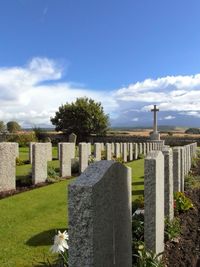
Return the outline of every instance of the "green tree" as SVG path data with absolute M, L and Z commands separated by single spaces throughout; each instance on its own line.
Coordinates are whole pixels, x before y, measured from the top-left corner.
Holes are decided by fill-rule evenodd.
M 55 115 L 51 120 L 52 124 L 56 126 L 56 131 L 62 131 L 68 134 L 73 133 L 77 134 L 79 138 L 83 138 L 86 136 L 93 134 L 102 135 L 106 133 L 108 127 L 109 121 L 109 117 L 105 114 L 100 102 L 96 102 L 93 100 L 85 97 L 83 98 L 77 98 L 76 101 L 71 103 L 72 104 L 66 103 L 65 105 L 61 105 Z
M 0 121 L 0 132 L 4 132 L 6 128 L 6 126 L 4 122 L 2 121 Z
M 21 130 L 21 126 L 15 121 L 9 121 L 7 124 L 7 129 L 10 133 L 14 133 Z
M 185 133 L 188 134 L 200 134 L 200 132 L 199 128 L 190 128 L 186 130 Z

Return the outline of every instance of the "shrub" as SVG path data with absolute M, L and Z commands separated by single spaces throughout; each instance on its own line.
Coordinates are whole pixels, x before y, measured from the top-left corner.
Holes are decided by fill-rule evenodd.
M 94 155 L 90 155 L 88 159 L 88 164 L 94 163 L 95 162 L 95 158 Z
M 179 236 L 181 232 L 180 222 L 179 218 L 174 218 L 173 220 L 169 220 L 168 216 L 165 220 L 165 240 L 168 241 L 166 240 L 171 240 Z
M 35 134 L 31 132 L 32 133 L 30 133 L 14 134 L 8 137 L 7 140 L 9 142 L 17 142 L 19 145 L 19 147 L 24 147 L 29 146 L 27 145 L 31 142 L 36 142 L 37 140 Z
M 16 160 L 16 165 L 19 166 L 23 165 L 27 163 L 27 161 L 24 161 L 17 157 Z
M 56 168 L 52 166 L 48 166 L 47 171 L 48 179 L 47 177 L 47 182 L 52 183 L 60 181 L 59 172 Z
M 41 128 L 37 127 L 35 127 L 34 126 L 33 131 L 35 135 L 37 140 L 40 141 L 44 141 L 45 139 L 44 132 Z
M 200 132 L 199 128 L 190 128 L 186 130 L 185 133 L 188 134 L 200 134 Z
M 187 174 L 189 175 L 185 176 L 185 183 L 184 181 L 185 188 L 186 190 L 190 189 L 199 188 L 200 186 L 200 176 L 195 176 L 191 174 Z
M 104 160 L 106 159 L 106 151 L 101 151 L 101 159 Z
M 149 250 L 146 250 L 144 245 L 140 245 L 138 250 L 138 254 L 136 254 L 134 255 L 138 258 L 137 263 L 135 266 L 136 267 L 164 267 L 164 265 L 161 260 L 160 257 L 162 254 L 163 253 L 156 254 L 153 252 Z
M 119 158 L 115 158 L 115 161 L 120 162 L 118 163 L 124 164 L 124 162 L 122 158 L 123 157 L 117 157 Z
M 140 209 L 144 209 L 144 196 L 141 196 L 135 200 L 134 201 L 132 207 L 133 207 L 133 211 L 137 210 L 139 208 Z
M 136 214 L 138 215 L 134 215 L 132 221 L 132 248 L 133 254 L 137 254 L 138 256 L 138 250 L 141 245 L 143 245 L 144 239 L 144 215 L 142 214 Z M 136 263 L 137 259 L 135 258 L 133 258 L 133 262 Z
M 193 205 L 191 200 L 188 197 L 187 198 L 183 192 L 177 192 L 175 193 L 174 194 L 174 206 L 175 212 L 180 213 L 184 212 L 194 207 L 193 206 Z
M 145 155 L 140 153 L 138 156 L 138 159 L 144 159 L 145 157 Z

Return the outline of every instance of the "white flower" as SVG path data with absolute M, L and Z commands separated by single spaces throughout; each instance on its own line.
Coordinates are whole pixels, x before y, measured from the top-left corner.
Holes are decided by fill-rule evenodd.
M 66 248 L 68 250 L 69 247 L 67 241 L 69 237 L 68 238 L 68 234 L 65 230 L 62 234 L 59 230 L 57 235 L 55 235 L 54 240 L 54 244 L 51 248 L 50 250 L 54 253 L 60 253 L 65 251 Z

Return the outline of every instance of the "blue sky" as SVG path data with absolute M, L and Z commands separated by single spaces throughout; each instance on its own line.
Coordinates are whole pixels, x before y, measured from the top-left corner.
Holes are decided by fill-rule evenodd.
M 17 120 L 24 126 L 42 126 L 51 125 L 49 117 L 54 115 L 59 106 L 64 103 L 74 101 L 76 97 L 87 96 L 101 102 L 105 110 L 109 115 L 113 126 L 148 126 L 152 124 L 152 115 L 149 111 L 154 103 L 160 107 L 158 123 L 164 125 L 187 126 L 200 126 L 200 116 L 200 18 L 199 14 L 200 6 L 200 0 L 122 0 L 6 0 L 0 0 L 0 120 Z

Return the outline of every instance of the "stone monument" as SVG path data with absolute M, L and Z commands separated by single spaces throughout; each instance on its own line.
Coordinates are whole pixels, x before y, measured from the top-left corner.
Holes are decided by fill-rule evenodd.
M 160 141 L 160 135 L 158 131 L 157 130 L 157 113 L 159 110 L 156 106 L 155 104 L 153 109 L 151 109 L 151 112 L 154 112 L 154 121 L 153 128 L 153 132 L 150 133 L 150 139 L 154 141 Z

